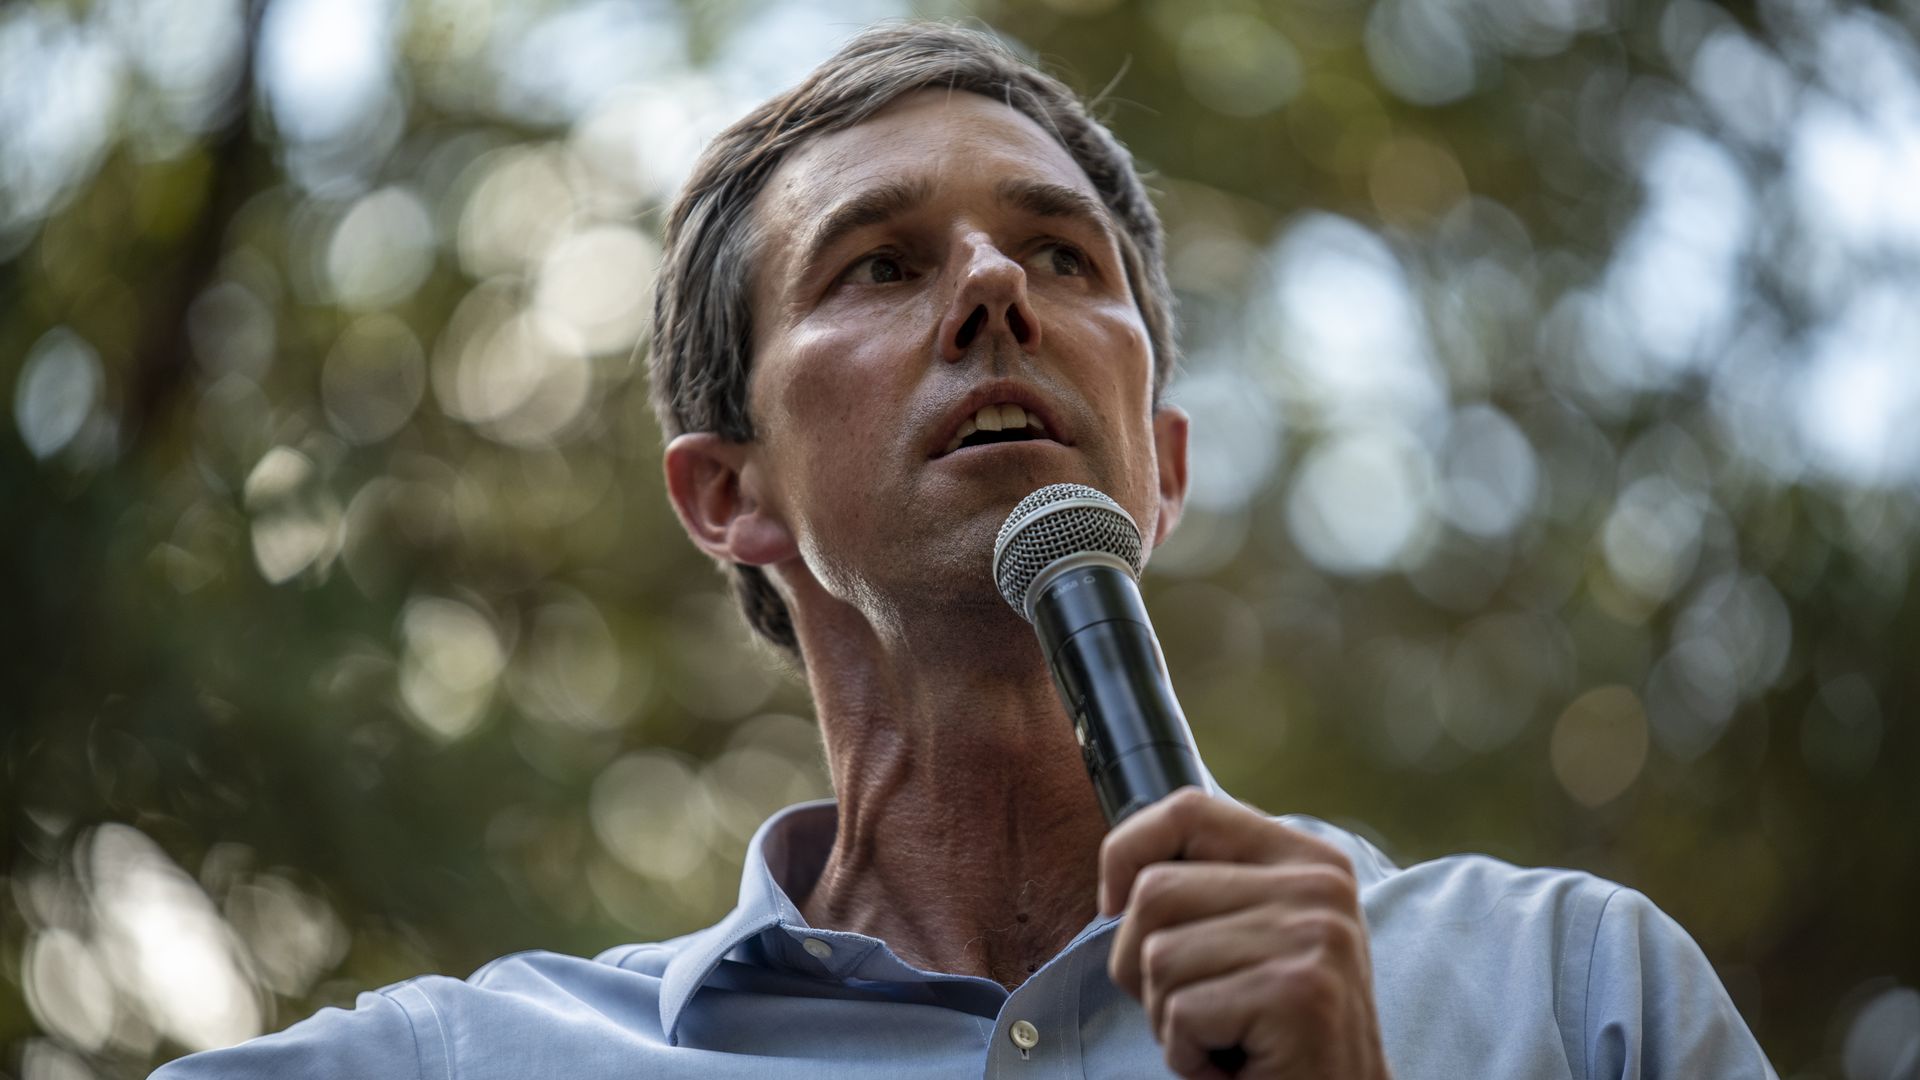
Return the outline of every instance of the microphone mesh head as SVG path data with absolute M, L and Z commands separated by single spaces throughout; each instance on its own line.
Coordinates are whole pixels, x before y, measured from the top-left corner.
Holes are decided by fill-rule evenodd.
M 1097 489 L 1083 485 L 1062 483 L 1042 487 L 1023 499 L 1008 516 L 997 537 L 993 563 L 994 580 L 1003 598 L 1026 617 L 1026 595 L 1035 578 L 1047 567 L 1065 556 L 1086 552 L 1100 552 L 1119 558 L 1138 576 L 1144 565 L 1142 537 L 1137 525 L 1119 504 Z

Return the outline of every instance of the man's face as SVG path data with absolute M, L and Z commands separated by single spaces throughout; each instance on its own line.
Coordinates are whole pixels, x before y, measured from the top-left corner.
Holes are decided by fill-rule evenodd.
M 1116 498 L 1155 542 L 1172 522 L 1184 478 L 1184 420 L 1175 409 L 1154 413 L 1149 338 L 1125 277 L 1116 228 L 1089 180 L 1062 147 L 1026 116 L 982 95 L 925 90 L 902 99 L 861 125 L 809 141 L 778 167 L 754 208 L 765 239 L 753 282 L 755 351 L 750 397 L 767 498 L 792 531 L 810 571 L 832 594 L 866 609 L 915 597 L 945 604 L 994 595 L 987 572 L 994 535 L 1011 506 L 1039 485 L 1062 481 L 1091 484 Z M 986 434 L 995 418 L 1024 430 Z

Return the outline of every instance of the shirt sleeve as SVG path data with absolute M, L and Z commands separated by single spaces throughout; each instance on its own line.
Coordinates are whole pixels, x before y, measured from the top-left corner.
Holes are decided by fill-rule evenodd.
M 1659 1080 L 1697 1077 L 1730 1080 L 1777 1080 L 1777 1076 L 1701 950 L 1683 928 L 1638 891 L 1621 887 L 1608 898 L 1595 931 L 1584 1025 L 1588 1080 Z
M 230 1048 L 202 1052 L 178 1059 L 156 1070 L 148 1080 L 417 1080 L 445 1080 L 444 1060 L 437 1061 L 433 1073 L 426 1072 L 427 1057 L 438 1057 L 443 1043 L 437 1030 L 416 1034 L 416 1005 L 426 1008 L 425 1023 L 436 1023 L 431 1004 L 422 991 L 410 983 L 358 995 L 355 1009 L 326 1008 L 276 1034 L 262 1036 Z

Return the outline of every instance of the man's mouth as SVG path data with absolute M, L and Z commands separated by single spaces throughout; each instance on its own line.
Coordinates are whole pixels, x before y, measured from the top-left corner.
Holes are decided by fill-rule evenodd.
M 999 443 L 1054 438 L 1040 418 L 1017 404 L 1002 403 L 983 406 L 970 418 L 964 420 L 955 436 L 942 452 L 942 456 L 963 448 Z

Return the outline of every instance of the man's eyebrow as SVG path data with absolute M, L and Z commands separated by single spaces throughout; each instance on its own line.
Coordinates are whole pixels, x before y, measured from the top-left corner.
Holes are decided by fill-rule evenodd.
M 799 264 L 803 275 L 811 275 L 832 248 L 851 233 L 910 212 L 933 198 L 934 180 L 924 176 L 906 180 L 885 181 L 860 191 L 831 208 L 810 233 Z M 1103 202 L 1081 191 L 1059 183 L 1022 178 L 1004 178 L 994 186 L 995 197 L 1001 203 L 1037 217 L 1076 219 L 1106 236 L 1113 235 L 1112 215 Z
M 928 178 L 922 177 L 905 181 L 887 181 L 865 189 L 832 208 L 811 232 L 800 265 L 810 272 L 835 244 L 854 231 L 884 222 L 909 211 L 931 199 L 934 183 Z
M 1105 234 L 1112 231 L 1111 211 L 1103 202 L 1077 189 L 1060 184 L 1023 178 L 1008 178 L 996 184 L 995 193 L 1000 202 L 1035 216 L 1079 219 Z

